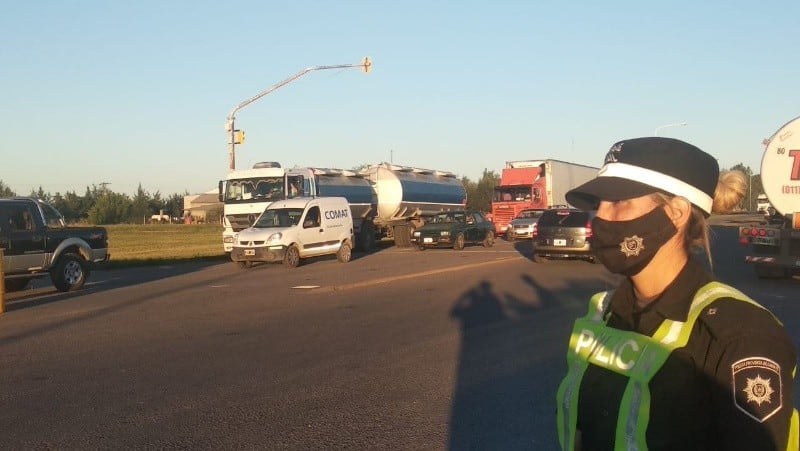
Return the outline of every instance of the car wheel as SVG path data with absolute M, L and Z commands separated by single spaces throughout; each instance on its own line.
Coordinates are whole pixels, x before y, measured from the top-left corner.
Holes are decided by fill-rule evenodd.
M 456 250 L 460 250 L 464 249 L 465 245 L 465 238 L 463 233 L 458 233 L 454 241 L 453 248 Z
M 238 268 L 243 269 L 247 269 L 252 267 L 253 266 L 253 262 L 249 261 L 238 261 L 234 263 L 236 264 Z
M 23 290 L 28 284 L 30 280 L 29 278 L 18 278 L 14 279 L 4 279 L 5 289 L 6 292 L 13 292 Z
M 482 243 L 484 247 L 492 247 L 494 243 L 494 233 L 491 231 L 487 231 L 484 239 Z
M 534 254 L 533 257 L 533 261 L 536 263 L 545 263 L 548 261 L 546 257 L 536 254 Z
M 290 268 L 294 268 L 300 265 L 300 258 L 299 251 L 298 247 L 292 243 L 286 251 L 283 261 L 284 266 Z
M 86 281 L 87 273 L 85 263 L 81 257 L 73 253 L 64 253 L 58 260 L 55 267 L 51 271 L 51 279 L 55 287 L 60 291 L 65 292 L 74 291 L 82 288 Z
M 352 252 L 351 245 L 347 242 L 343 242 L 337 252 L 337 260 L 342 263 L 346 263 L 350 261 L 352 256 Z
M 424 244 L 420 243 L 420 245 L 419 243 L 417 247 L 418 249 L 418 250 L 422 251 L 426 250 L 426 246 Z

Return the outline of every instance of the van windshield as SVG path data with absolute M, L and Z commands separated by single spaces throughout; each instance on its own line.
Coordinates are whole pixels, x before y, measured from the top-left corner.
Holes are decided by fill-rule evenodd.
M 298 225 L 304 209 L 292 208 L 285 208 L 283 209 L 267 209 L 264 212 L 253 225 L 254 228 L 270 228 L 289 227 Z

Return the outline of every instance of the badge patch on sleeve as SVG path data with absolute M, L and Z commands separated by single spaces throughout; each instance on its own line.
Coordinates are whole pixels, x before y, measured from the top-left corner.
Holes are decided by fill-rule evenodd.
M 732 374 L 732 386 L 734 402 L 737 407 L 746 414 L 759 422 L 764 422 L 780 410 L 782 406 L 782 385 L 780 365 L 769 359 L 761 357 L 750 357 L 731 364 Z

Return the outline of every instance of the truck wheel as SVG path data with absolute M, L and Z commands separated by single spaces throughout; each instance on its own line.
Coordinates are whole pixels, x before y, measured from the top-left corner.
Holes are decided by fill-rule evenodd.
M 367 252 L 371 251 L 375 246 L 376 239 L 375 236 L 375 228 L 372 222 L 367 221 L 363 223 L 357 239 L 358 244 L 357 247 L 360 251 Z
M 492 247 L 494 243 L 494 233 L 490 231 L 487 231 L 484 239 L 482 243 L 484 247 Z
M 337 252 L 337 260 L 342 263 L 346 263 L 350 261 L 352 256 L 352 251 L 351 246 L 349 242 L 343 242 Z
M 283 261 L 284 266 L 288 268 L 294 268 L 299 266 L 301 258 L 300 259 L 299 251 L 298 247 L 293 243 L 286 251 Z
M 60 291 L 65 292 L 74 291 L 82 288 L 88 275 L 86 269 L 85 263 L 81 257 L 73 253 L 64 253 L 58 260 L 57 265 L 50 271 L 51 279 L 55 287 Z
M 777 279 L 786 277 L 786 269 L 784 268 L 771 265 L 765 265 L 757 264 L 753 267 L 758 278 L 766 279 L 770 279 L 774 278 Z
M 395 243 L 396 247 L 410 247 L 411 245 L 410 237 L 412 232 L 412 228 L 407 224 L 402 224 L 393 226 L 393 231 Z
M 5 287 L 5 292 L 13 292 L 23 290 L 29 283 L 30 279 L 26 278 L 18 278 L 14 279 L 4 279 Z
M 463 233 L 458 233 L 454 241 L 453 248 L 456 250 L 460 250 L 464 249 L 465 245 L 465 239 Z

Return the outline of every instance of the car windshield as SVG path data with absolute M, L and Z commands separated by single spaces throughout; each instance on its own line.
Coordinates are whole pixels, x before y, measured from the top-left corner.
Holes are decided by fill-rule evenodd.
M 271 228 L 296 226 L 299 222 L 303 212 L 303 209 L 291 208 L 286 208 L 284 209 L 267 209 L 258 219 L 253 226 L 255 228 Z
M 585 227 L 589 220 L 588 212 L 583 211 L 551 210 L 539 220 L 539 226 L 553 225 L 557 225 L 565 227 Z
M 523 210 L 518 214 L 517 219 L 524 219 L 537 218 L 541 216 L 542 216 L 543 212 L 542 210 Z
M 431 218 L 430 222 L 435 223 L 446 223 L 465 222 L 465 214 L 462 212 L 444 212 L 436 215 Z

